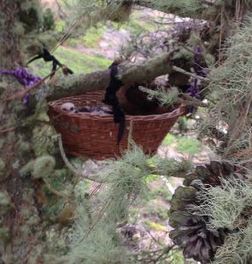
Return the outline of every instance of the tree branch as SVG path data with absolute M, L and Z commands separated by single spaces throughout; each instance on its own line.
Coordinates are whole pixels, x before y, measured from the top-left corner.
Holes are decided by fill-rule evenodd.
M 82 94 L 88 91 L 100 90 L 104 89 L 108 86 L 110 78 L 108 69 L 103 71 L 99 71 L 87 74 L 83 74 L 70 76 L 65 77 L 58 80 L 52 84 L 52 88 L 47 96 L 48 100 L 54 100 L 65 97 L 70 96 L 74 96 Z M 172 62 L 173 54 L 177 51 L 175 50 L 169 53 L 164 53 L 154 58 L 148 60 L 144 63 L 140 64 L 125 64 L 121 63 L 119 66 L 119 77 L 124 84 L 141 83 L 151 81 L 156 77 L 162 75 L 171 73 L 173 69 L 172 66 Z
M 209 79 L 198 75 L 190 72 L 188 72 L 181 68 L 176 66 L 174 66 L 172 67 L 174 71 L 176 71 L 180 73 L 182 73 L 186 75 L 194 78 L 200 80 L 205 81 L 209 81 Z

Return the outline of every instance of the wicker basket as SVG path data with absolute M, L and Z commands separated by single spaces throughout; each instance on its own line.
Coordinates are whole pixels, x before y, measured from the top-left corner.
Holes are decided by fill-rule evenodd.
M 89 113 L 83 113 L 79 114 L 66 112 L 62 111 L 60 107 L 62 103 L 68 102 L 72 102 L 78 107 L 90 105 L 102 105 L 101 101 L 104 95 L 103 91 L 98 91 L 94 92 L 90 92 L 80 96 L 68 97 L 58 100 L 49 103 L 49 109 L 48 113 L 56 131 L 62 135 L 63 143 L 66 153 L 76 156 L 87 156 L 98 160 L 120 156 L 127 148 L 128 144 L 128 135 L 130 124 L 131 124 L 132 137 L 136 144 L 142 146 L 144 152 L 150 154 L 155 153 L 158 147 L 179 116 L 183 115 L 185 110 L 183 107 L 179 107 L 172 112 L 156 115 L 134 116 L 126 115 L 126 129 L 122 140 L 119 146 L 116 143 L 118 129 L 118 125 L 113 122 L 113 115 L 107 115 L 103 116 L 97 115 L 92 115 Z

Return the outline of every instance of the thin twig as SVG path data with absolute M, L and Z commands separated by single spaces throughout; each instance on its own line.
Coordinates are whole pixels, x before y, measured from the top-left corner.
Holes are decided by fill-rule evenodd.
M 208 78 L 200 76 L 190 72 L 186 71 L 183 69 L 179 67 L 175 66 L 173 66 L 172 69 L 177 72 L 179 72 L 192 77 L 196 79 L 198 79 L 204 81 L 210 81 Z
M 178 98 L 178 102 L 179 102 L 186 105 L 200 107 L 198 106 L 203 107 L 207 107 L 207 105 L 208 104 L 204 103 L 198 99 L 191 96 L 187 94 L 182 94 L 182 98 Z
M 85 238 L 89 237 L 88 236 L 93 230 L 98 222 L 100 221 L 104 214 L 106 209 L 109 205 L 111 201 L 112 200 L 108 200 L 104 206 L 99 212 L 98 216 L 95 222 L 94 221 L 92 225 L 89 229 L 83 236 L 81 240 L 79 241 L 82 242 Z
M 59 147 L 61 155 L 62 158 L 65 164 L 68 168 L 71 171 L 77 176 L 78 176 L 91 181 L 101 183 L 103 183 L 106 182 L 99 179 L 88 177 L 90 176 L 83 175 L 83 173 L 82 171 L 75 168 L 70 162 L 66 156 L 63 146 L 62 138 L 61 135 L 58 135 L 58 139 Z
M 2 129 L 0 130 L 0 134 L 2 134 L 10 132 L 15 131 L 16 127 L 10 127 L 12 128 L 8 128 Z
M 128 135 L 128 143 L 127 141 L 128 145 L 128 151 L 130 148 L 133 140 L 132 136 L 133 130 L 133 120 L 131 120 L 130 123 Z

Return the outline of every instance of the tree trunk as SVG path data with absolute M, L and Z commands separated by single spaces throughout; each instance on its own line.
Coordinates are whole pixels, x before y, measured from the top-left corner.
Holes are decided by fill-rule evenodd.
M 42 202 L 47 199 L 44 191 L 45 183 L 39 173 L 43 174 L 46 168 L 52 164 L 50 173 L 53 174 L 55 159 L 50 156 L 50 151 L 46 149 L 47 139 L 48 135 L 44 135 L 51 129 L 49 125 L 39 123 L 39 115 L 43 102 L 33 104 L 31 96 L 31 102 L 27 105 L 23 104 L 22 100 L 5 101 L 1 99 L 0 110 L 0 220 L 0 263 L 42 263 L 41 257 L 43 246 L 42 240 L 45 233 L 44 228 L 46 222 L 42 210 Z M 0 62 L 1 70 L 12 69 L 23 64 L 21 53 L 20 39 L 22 30 L 24 24 L 19 21 L 19 16 L 23 6 L 28 5 L 32 2 L 28 0 L 22 1 L 22 6 L 18 0 L 0 0 L 0 25 L 1 29 L 0 54 Z M 12 76 L 0 75 L 0 98 L 7 94 L 12 96 L 23 88 Z M 34 176 L 35 169 L 39 170 L 39 167 L 35 168 L 35 162 L 42 158 L 47 159 L 47 163 L 36 163 L 45 167 Z M 40 121 L 44 122 L 45 118 Z M 61 166 L 57 164 L 58 168 Z
M 0 69 L 4 68 L 5 69 L 9 69 L 17 66 L 14 64 L 22 64 L 20 49 L 20 35 L 14 33 L 17 29 L 17 23 L 16 19 L 19 9 L 17 1 L 0 0 L 0 18 L 1 16 L 0 25 L 0 30 L 1 34 L 0 41 Z

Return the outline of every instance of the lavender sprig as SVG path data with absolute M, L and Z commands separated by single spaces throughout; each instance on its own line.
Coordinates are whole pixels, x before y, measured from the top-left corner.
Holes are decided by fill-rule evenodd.
M 13 76 L 18 80 L 18 82 L 26 87 L 30 87 L 34 85 L 41 80 L 41 78 L 33 75 L 30 73 L 24 68 L 20 68 L 22 67 L 11 70 L 0 70 L 0 74 L 12 75 Z
M 12 75 L 13 76 L 16 78 L 18 82 L 26 87 L 31 87 L 35 85 L 37 83 L 42 80 L 40 77 L 35 76 L 28 72 L 25 68 L 21 67 L 13 70 L 0 70 L 0 74 Z M 29 101 L 29 95 L 26 95 L 23 99 L 23 103 L 26 105 L 28 105 Z

